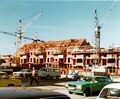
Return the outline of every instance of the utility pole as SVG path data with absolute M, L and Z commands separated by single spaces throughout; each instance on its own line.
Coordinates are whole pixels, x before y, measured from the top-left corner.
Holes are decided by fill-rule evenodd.
M 101 25 L 100 27 L 99 22 L 97 14 L 97 10 L 95 10 L 95 32 L 94 30 L 95 36 L 95 55 L 94 59 L 95 57 L 94 61 L 95 65 L 98 65 L 99 67 L 100 63 L 100 33 Z

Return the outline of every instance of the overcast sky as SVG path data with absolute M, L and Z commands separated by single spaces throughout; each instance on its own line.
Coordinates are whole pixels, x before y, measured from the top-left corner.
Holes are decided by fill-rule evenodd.
M 94 10 L 97 9 L 98 16 L 100 25 L 102 25 L 101 32 L 101 47 L 105 47 L 107 48 L 110 46 L 115 46 L 120 47 L 120 1 L 112 0 L 113 1 L 93 0 L 95 1 L 85 0 L 81 1 L 79 0 L 75 1 L 69 0 L 59 0 L 54 1 L 48 0 L 0 0 L 0 31 L 10 32 L 11 33 L 16 33 L 20 18 L 22 20 L 23 34 L 25 36 L 40 39 L 45 41 L 52 40 L 62 40 L 67 39 L 82 38 L 86 38 L 86 39 L 93 47 L 95 42 L 94 37 L 95 20 L 94 17 L 95 17 Z M 16 50 L 16 44 L 15 46 L 16 38 L 12 36 L 5 34 L 1 34 L 0 32 L 0 54 L 14 54 Z M 33 41 L 26 40 L 22 40 L 22 44 L 31 42 Z

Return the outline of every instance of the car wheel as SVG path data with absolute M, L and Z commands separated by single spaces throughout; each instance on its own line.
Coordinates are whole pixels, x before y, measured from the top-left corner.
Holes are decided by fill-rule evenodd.
M 83 96 L 84 95 L 86 97 L 90 96 L 90 88 L 89 88 L 85 89 Z
M 14 87 L 16 85 L 12 84 L 9 84 L 8 87 Z
M 46 77 L 46 78 L 50 79 L 53 78 L 48 75 Z
M 25 75 L 21 74 L 20 73 L 20 77 L 23 77 Z
M 56 76 L 56 79 L 60 79 L 60 76 Z
M 69 94 L 73 94 L 74 93 L 69 91 Z

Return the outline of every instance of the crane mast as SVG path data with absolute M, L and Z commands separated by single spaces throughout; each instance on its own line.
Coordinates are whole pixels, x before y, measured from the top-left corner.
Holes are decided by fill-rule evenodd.
M 95 38 L 95 58 L 94 56 L 95 59 L 94 64 L 99 66 L 100 64 L 100 33 L 101 25 L 100 27 L 98 18 L 97 14 L 97 10 L 95 10 L 95 32 L 94 30 Z
M 19 22 L 17 33 L 17 51 L 21 46 L 21 40 L 23 32 L 22 31 L 22 24 L 20 19 Z
M 19 55 L 19 53 L 18 53 L 21 46 L 21 40 L 23 32 L 22 31 L 22 23 L 20 19 L 19 22 L 18 28 L 16 34 L 16 39 L 17 51 L 16 57 L 20 56 Z

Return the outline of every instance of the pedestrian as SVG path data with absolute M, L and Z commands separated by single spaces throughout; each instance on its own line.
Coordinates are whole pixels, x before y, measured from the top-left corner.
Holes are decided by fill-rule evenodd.
M 32 70 L 31 83 L 30 81 L 31 86 L 34 80 L 37 84 L 39 84 L 39 82 L 36 78 L 37 74 L 36 73 L 35 67 L 33 67 Z

